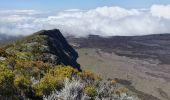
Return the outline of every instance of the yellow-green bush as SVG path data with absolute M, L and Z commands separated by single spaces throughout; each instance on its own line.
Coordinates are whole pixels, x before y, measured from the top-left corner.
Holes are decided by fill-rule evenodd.
M 15 73 L 18 74 L 22 74 L 34 77 L 40 79 L 42 76 L 43 75 L 49 70 L 51 66 L 50 65 L 50 64 L 42 62 L 43 61 L 20 61 L 20 60 L 16 62 Z
M 53 66 L 53 68 L 50 64 L 42 62 L 43 61 L 28 61 L 17 59 L 9 59 L 1 63 L 0 74 L 0 86 L 4 88 L 0 88 L 0 93 L 4 95 L 9 95 L 14 87 L 15 87 L 17 93 L 23 93 L 34 92 L 36 96 L 41 96 L 50 94 L 53 90 L 58 90 L 62 89 L 64 84 L 64 80 L 67 78 L 72 80 L 73 76 L 74 78 L 78 77 L 82 79 L 90 79 L 94 80 L 99 79 L 99 77 L 89 71 L 84 71 L 80 72 L 76 69 L 70 66 L 61 66 L 63 65 Z M 93 97 L 97 94 L 96 93 L 95 87 L 86 86 L 85 90 L 89 96 Z M 14 69 L 8 69 L 7 67 L 10 61 L 14 61 L 13 60 L 16 62 L 14 66 L 15 66 Z M 31 82 L 31 77 L 34 77 L 37 81 L 37 83 L 36 84 Z M 2 93 L 1 91 L 2 89 Z
M 79 77 L 83 79 L 92 79 L 94 80 L 99 78 L 92 73 L 93 72 L 88 71 L 84 71 L 80 72 L 76 69 L 70 66 L 65 66 L 57 65 L 59 66 L 55 66 L 52 70 L 51 68 L 50 71 L 44 75 L 44 76 L 40 81 L 40 82 L 35 85 L 34 88 L 34 89 L 36 93 L 36 95 L 41 96 L 41 95 L 50 93 L 51 91 L 57 89 L 61 89 L 63 85 L 63 83 L 66 78 L 72 79 L 74 77 Z M 90 94 L 88 95 L 93 96 L 95 94 L 94 87 L 87 87 L 85 90 Z
M 4 61 L 0 61 L 0 67 L 5 66 L 7 66 L 7 61 L 6 60 Z
M 85 86 L 84 91 L 90 98 L 91 96 L 91 99 L 94 99 L 95 96 L 97 96 L 97 92 L 96 87 L 92 85 L 87 85 L 89 86 Z
M 17 76 L 14 81 L 15 88 L 16 87 L 20 89 L 24 89 L 23 90 L 27 89 L 31 86 L 31 82 L 30 79 L 22 75 L 21 76 Z
M 31 59 L 31 55 L 33 55 L 29 52 L 16 52 L 15 55 L 16 53 L 16 58 L 19 59 L 27 61 Z
M 4 49 L 0 48 L 0 56 L 6 57 L 8 55 Z
M 79 71 L 78 70 L 73 68 L 74 67 L 68 66 L 56 66 L 54 69 L 50 70 L 50 72 L 49 73 L 56 77 L 57 77 L 64 80 L 66 78 L 71 78 L 75 75 L 77 75 Z
M 39 83 L 34 85 L 33 88 L 35 92 L 36 95 L 38 96 L 42 96 L 44 93 L 46 95 L 52 93 L 50 92 L 56 89 L 58 89 L 62 87 L 62 83 L 58 80 L 57 79 L 57 78 L 49 74 L 46 74 L 41 80 Z
M 57 89 L 61 89 L 63 85 L 63 83 L 66 78 L 70 78 L 71 79 L 74 74 L 75 76 L 78 72 L 79 71 L 71 67 L 67 66 L 63 67 L 64 66 L 56 66 L 56 67 L 52 69 L 47 73 L 44 76 L 40 81 L 38 84 L 34 85 L 34 89 L 36 93 L 37 96 L 42 96 L 44 94 L 48 94 L 53 90 Z
M 15 76 L 13 72 L 10 70 L 6 68 L 5 67 L 5 66 L 0 65 L 0 95 L 7 96 L 8 96 L 12 95 L 14 88 L 14 83 L 13 85 L 14 82 L 13 81 Z
M 109 83 L 110 85 L 114 85 L 118 82 L 115 80 L 110 80 Z
M 102 78 L 100 76 L 96 75 L 92 72 L 87 70 L 83 70 L 83 71 L 78 73 L 79 76 L 83 79 L 97 80 L 102 80 Z
M 73 77 L 81 77 L 79 78 L 84 79 L 88 80 L 86 79 L 97 80 L 101 80 L 101 78 L 90 71 L 87 71 L 85 70 L 81 72 L 74 68 L 70 66 L 63 66 L 59 65 L 61 66 L 56 66 L 55 68 L 50 70 L 49 72 L 52 76 L 56 77 L 61 80 L 62 80 L 62 81 L 66 79 L 64 78 L 68 78 L 71 79 Z
M 114 93 L 116 94 L 127 93 L 128 93 L 128 89 L 124 87 L 120 87 L 116 89 L 115 89 Z

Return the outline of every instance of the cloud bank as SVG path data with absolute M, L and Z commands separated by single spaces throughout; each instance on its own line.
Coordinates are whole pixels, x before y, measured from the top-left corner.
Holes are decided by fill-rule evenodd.
M 44 29 L 52 29 L 57 28 L 61 30 L 64 34 L 65 35 L 73 35 L 78 37 L 81 36 L 86 36 L 90 34 L 96 35 L 107 36 L 125 36 L 144 35 L 153 34 L 166 33 L 170 33 L 170 5 L 154 5 L 149 8 L 143 9 L 127 9 L 119 7 L 106 7 L 108 6 L 103 7 L 99 7 L 95 9 L 87 10 L 71 9 L 59 12 L 50 12 L 31 10 L 0 10 L 0 34 L 17 35 L 28 35 L 36 31 L 38 31 Z

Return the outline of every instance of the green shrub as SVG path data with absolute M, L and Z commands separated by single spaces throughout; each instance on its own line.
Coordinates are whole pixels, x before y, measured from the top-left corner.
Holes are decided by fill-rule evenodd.
M 60 84 L 59 80 L 55 79 L 57 78 L 49 74 L 47 74 L 42 78 L 44 79 L 40 79 L 42 80 L 37 84 L 34 85 L 33 88 L 35 92 L 36 95 L 39 96 L 45 95 L 49 95 L 51 92 L 52 91 L 58 88 L 58 89 L 62 87 L 61 82 Z
M 50 70 L 50 72 L 49 73 L 55 77 L 57 77 L 64 81 L 66 77 L 67 78 L 70 78 L 68 79 L 72 78 L 72 77 L 77 75 L 79 71 L 76 69 L 70 66 L 65 66 L 57 65 L 59 66 L 55 66 L 55 68 Z
M 96 75 L 92 72 L 87 70 L 83 70 L 83 71 L 78 73 L 78 74 L 82 79 L 87 80 L 102 80 L 102 78 L 100 76 Z
M 92 85 L 87 85 L 89 86 L 85 86 L 84 91 L 90 98 L 91 96 L 91 99 L 93 99 L 97 96 L 97 92 L 96 87 Z
M 31 86 L 31 82 L 30 79 L 22 75 L 21 76 L 17 76 L 14 81 L 14 85 L 18 88 L 22 90 L 26 90 Z
M 49 72 L 44 75 L 44 76 L 40 81 L 40 82 L 35 85 L 33 86 L 35 87 L 33 87 L 37 96 L 42 96 L 44 94 L 48 94 L 52 91 L 56 89 L 58 90 L 62 88 L 64 83 L 64 80 L 67 78 L 71 79 L 74 74 L 75 76 L 78 72 L 79 71 L 71 67 L 67 66 L 64 67 L 59 65 L 57 66 L 49 71 Z
M 127 94 L 128 93 L 128 89 L 124 87 L 120 87 L 116 89 L 115 89 L 114 93 L 117 94 L 126 93 Z
M 69 66 L 65 66 L 57 65 L 59 66 L 55 66 L 52 70 L 51 68 L 50 71 L 44 75 L 44 76 L 40 81 L 40 82 L 35 85 L 34 88 L 35 91 L 37 96 L 42 96 L 44 94 L 48 94 L 52 91 L 56 89 L 58 90 L 61 89 L 64 84 L 64 81 L 66 78 L 71 79 L 74 77 L 79 77 L 83 79 L 92 79 L 94 80 L 98 78 L 98 77 L 93 74 L 92 72 L 88 71 L 79 72 L 78 70 L 73 68 L 74 67 Z M 87 87 L 87 92 L 91 94 L 89 95 L 93 97 L 95 93 L 94 88 L 95 87 Z M 93 92 L 94 93 L 91 93 L 89 92 Z
M 109 83 L 110 85 L 114 85 L 118 82 L 115 80 L 110 80 Z
M 16 52 L 15 55 L 16 53 L 16 58 L 19 59 L 23 60 L 28 61 L 32 58 L 31 57 L 32 54 L 28 52 Z
M 13 93 L 14 87 L 14 83 L 13 85 L 14 81 L 14 77 L 15 77 L 14 73 L 10 70 L 1 65 L 0 66 L 0 95 L 5 96 L 11 96 Z
M 0 56 L 5 57 L 9 56 L 8 55 L 4 49 L 0 48 Z
M 31 76 L 37 79 L 38 79 L 42 78 L 45 73 L 51 68 L 50 65 L 50 64 L 42 62 L 43 61 L 24 61 L 18 60 L 16 64 L 15 71 L 16 74 L 20 74 L 28 76 Z

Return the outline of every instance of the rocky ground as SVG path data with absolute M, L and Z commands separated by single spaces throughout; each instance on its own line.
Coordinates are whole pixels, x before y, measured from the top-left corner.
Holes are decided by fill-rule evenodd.
M 82 49 L 77 49 L 79 56 L 78 62 L 80 63 L 82 68 L 88 69 L 100 74 L 100 75 L 106 79 L 111 78 L 118 78 L 123 80 L 127 80 L 122 84 L 128 85 L 126 86 L 135 91 L 136 91 L 143 100 L 170 100 L 170 72 L 170 65 L 163 64 L 159 64 L 159 60 L 147 59 L 142 59 L 142 60 L 135 58 L 131 58 L 123 56 L 119 56 L 113 53 L 110 53 L 104 52 L 99 49 L 81 48 Z
M 67 39 L 72 46 L 78 50 L 79 56 L 78 62 L 80 63 L 83 68 L 86 68 L 92 70 L 97 73 L 102 74 L 100 75 L 106 78 L 104 79 L 111 78 L 117 78 L 125 80 L 124 84 L 128 84 L 127 85 L 130 89 L 134 90 L 140 94 L 142 94 L 141 97 L 146 97 L 141 99 L 146 100 L 170 100 L 170 51 L 170 34 L 155 34 L 157 35 L 135 36 L 119 36 L 105 37 L 101 37 L 97 35 L 90 35 L 87 37 L 78 37 L 80 38 L 68 37 Z M 157 98 L 155 98 L 151 97 L 153 96 Z M 145 95 L 148 94 L 150 95 Z

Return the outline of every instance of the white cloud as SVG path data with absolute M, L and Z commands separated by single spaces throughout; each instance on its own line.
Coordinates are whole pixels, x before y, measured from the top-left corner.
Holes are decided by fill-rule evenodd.
M 43 29 L 48 29 L 59 28 L 64 34 L 68 34 L 78 36 L 86 36 L 90 34 L 92 34 L 104 36 L 108 36 L 123 35 L 125 36 L 154 34 L 163 33 L 170 33 L 170 5 L 154 5 L 148 9 L 127 9 L 119 7 L 99 7 L 95 9 L 87 10 L 71 9 L 56 13 L 56 12 L 49 13 L 40 11 L 30 10 L 21 10 L 23 11 L 16 10 L 12 13 L 9 13 L 12 11 L 0 11 L 0 33 L 3 33 L 13 35 L 27 35 L 36 31 Z
M 9 15 L 13 14 L 22 15 L 32 15 L 41 14 L 45 12 L 34 10 L 0 10 L 0 14 L 1 16 L 4 15 Z
M 170 5 L 165 6 L 163 5 L 153 5 L 151 8 L 151 12 L 153 16 L 155 16 L 165 18 L 170 19 Z

